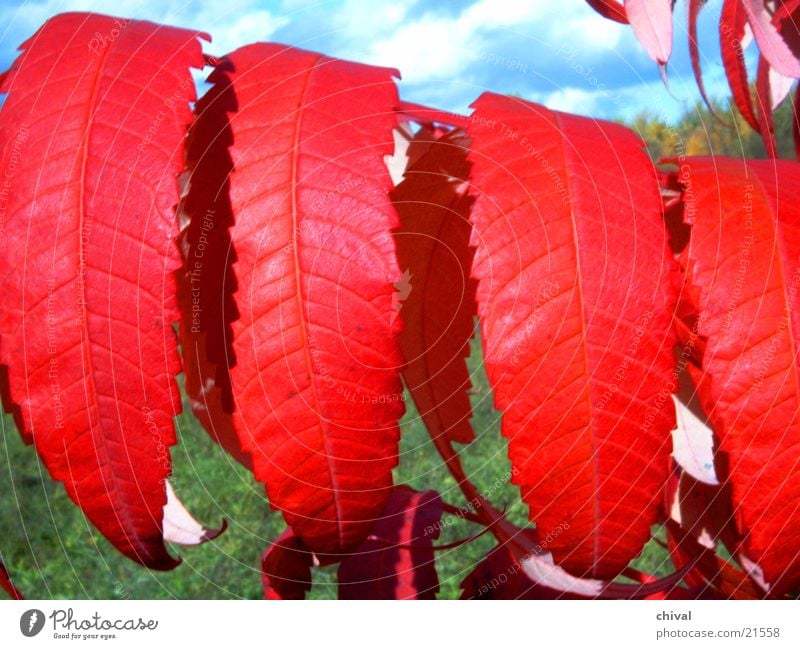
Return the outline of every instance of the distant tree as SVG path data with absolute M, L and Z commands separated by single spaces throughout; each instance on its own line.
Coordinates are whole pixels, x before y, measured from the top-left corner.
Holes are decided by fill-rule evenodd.
M 653 114 L 645 111 L 625 123 L 636 131 L 647 142 L 649 155 L 655 160 L 681 154 L 690 155 L 722 155 L 734 157 L 759 158 L 767 157 L 760 135 L 754 131 L 733 107 L 714 103 L 714 115 L 702 102 L 698 102 L 692 110 L 686 112 L 676 123 L 672 124 Z M 793 159 L 795 155 L 792 135 L 793 107 L 790 97 L 775 112 L 776 139 L 781 157 Z

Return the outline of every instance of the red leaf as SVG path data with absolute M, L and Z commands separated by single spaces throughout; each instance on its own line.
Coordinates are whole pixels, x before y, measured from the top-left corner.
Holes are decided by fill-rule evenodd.
M 264 590 L 264 598 L 270 600 L 303 600 L 312 585 L 311 568 L 314 564 L 314 556 L 291 530 L 287 529 L 265 550 L 262 556 L 262 578 Z
M 716 117 L 714 109 L 707 95 L 702 76 L 702 69 L 700 58 L 697 24 L 698 16 L 700 11 L 705 5 L 707 0 L 687 0 L 688 24 L 688 38 L 690 57 L 693 73 L 702 98 L 705 104 Z
M 527 577 L 519 562 L 515 560 L 507 548 L 499 544 L 474 568 L 460 584 L 462 591 L 461 599 L 488 600 L 534 600 L 557 599 L 583 599 L 577 595 L 566 593 L 537 584 Z
M 542 535 L 569 524 L 550 547 L 557 562 L 575 574 L 609 577 L 620 572 L 646 543 L 659 506 L 654 497 L 664 482 L 674 417 L 670 394 L 674 389 L 671 318 L 674 299 L 674 269 L 663 225 L 656 175 L 639 139 L 618 125 L 563 114 L 518 100 L 485 93 L 476 103 L 471 125 L 474 194 L 478 197 L 472 212 L 477 247 L 473 274 L 479 281 L 477 296 L 486 366 L 497 408 L 503 411 L 503 433 L 509 440 L 509 452 L 523 496 Z
M 781 37 L 795 58 L 800 58 L 800 0 L 784 0 L 784 2 L 777 4 L 772 19 L 773 23 L 779 32 Z
M 233 164 L 228 148 L 234 140 L 227 114 L 237 111 L 236 97 L 226 77 L 230 62 L 216 62 L 219 69 L 217 81 L 196 104 L 195 113 L 198 117 L 190 129 L 186 145 L 187 170 L 184 179 L 186 187 L 178 211 L 182 226 L 180 244 L 185 262 L 178 275 L 178 299 L 182 313 L 181 337 L 186 389 L 193 412 L 213 439 L 247 468 L 253 469 L 252 458 L 242 448 L 233 425 L 234 406 L 228 367 L 236 363 L 232 344 L 231 322 L 239 316 L 234 298 L 237 287 L 232 267 L 237 254 L 231 245 L 230 230 L 234 222 L 230 193 L 230 180 Z
M 762 567 L 775 595 L 800 584 L 800 479 L 797 449 L 800 442 L 800 387 L 798 347 L 800 312 L 795 298 L 800 284 L 800 166 L 786 161 L 740 161 L 718 157 L 713 159 L 699 158 L 686 161 L 684 182 L 692 182 L 694 225 L 684 264 L 692 307 L 698 314 L 698 334 L 706 340 L 701 371 L 689 366 L 702 403 L 719 438 L 720 449 L 726 454 L 739 530 L 745 538 L 745 553 Z
M 340 599 L 434 599 L 439 589 L 432 542 L 439 536 L 443 502 L 435 491 L 416 492 L 404 486 L 393 488 L 382 517 L 378 519 L 368 539 L 362 543 L 356 551 L 341 562 L 338 573 Z
M 779 28 L 773 21 L 773 15 L 767 8 L 765 0 L 741 0 L 742 7 L 747 17 L 762 56 L 764 56 L 772 67 L 782 75 L 795 78 L 800 78 L 800 60 L 781 35 Z
M 624 0 L 624 7 L 627 18 L 638 40 L 650 57 L 660 65 L 665 66 L 670 56 L 672 49 L 673 28 L 672 23 L 672 11 L 675 0 Z
M 616 0 L 587 0 L 587 3 L 597 12 L 604 17 L 611 20 L 624 24 L 628 24 L 628 19 L 625 12 L 625 9 L 621 3 Z
M 21 600 L 25 599 L 21 592 L 14 586 L 6 569 L 4 564 L 0 561 L 0 586 L 8 595 L 12 599 L 17 600 Z
M 399 340 L 406 363 L 402 376 L 433 439 L 443 436 L 450 441 L 467 443 L 475 436 L 469 422 L 472 412 L 467 391 L 471 384 L 465 357 L 469 355 L 469 341 L 473 335 L 475 312 L 475 284 L 469 275 L 474 251 L 469 245 L 470 231 L 469 214 L 472 198 L 465 192 L 462 179 L 467 178 L 466 145 L 463 133 L 453 132 L 438 137 L 427 129 L 422 129 L 411 142 L 409 156 L 416 158 L 415 148 L 425 148 L 425 152 L 407 168 L 404 179 L 390 194 L 400 217 L 400 227 L 395 233 L 398 261 L 407 278 L 406 293 L 400 313 L 404 325 Z
M 697 596 L 712 596 L 742 599 L 760 599 L 764 595 L 755 586 L 746 573 L 717 554 L 718 542 L 723 542 L 729 552 L 736 552 L 740 542 L 733 524 L 733 512 L 730 500 L 730 490 L 725 486 L 709 486 L 696 481 L 686 474 L 672 476 L 667 489 L 667 507 L 671 516 L 666 527 L 670 555 L 677 568 L 692 564 L 691 570 L 683 578 Z
M 170 569 L 179 562 L 168 554 L 162 538 L 163 509 L 166 502 L 165 480 L 172 470 L 168 447 L 176 442 L 172 419 L 181 404 L 174 376 L 180 369 L 172 323 L 178 319 L 173 274 L 180 264 L 174 207 L 179 196 L 175 177 L 182 169 L 182 142 L 191 116 L 188 103 L 195 97 L 189 66 L 202 67 L 202 54 L 197 32 L 90 14 L 71 13 L 51 18 L 26 45 L 1 89 L 9 94 L 0 113 L 3 147 L 1 167 L 13 170 L 12 190 L 8 194 L 5 235 L 0 260 L 5 302 L 0 313 L 0 362 L 8 367 L 9 390 L 48 470 L 99 529 L 122 553 L 151 568 Z
M 775 135 L 775 126 L 773 116 L 773 104 L 769 72 L 770 70 L 769 65 L 764 57 L 760 55 L 758 67 L 756 85 L 756 104 L 760 127 L 760 131 L 767 155 L 772 158 L 778 157 Z
M 401 362 L 395 336 L 399 328 L 393 284 L 400 280 L 391 233 L 398 223 L 387 194 L 391 182 L 382 158 L 390 152 L 397 96 L 391 70 L 350 63 L 275 44 L 257 44 L 234 51 L 209 77 L 220 89 L 198 115 L 198 120 L 223 125 L 233 166 L 229 182 L 230 209 L 234 222 L 228 234 L 234 257 L 236 319 L 214 315 L 208 326 L 230 322 L 233 356 L 229 371 L 235 408 L 233 425 L 243 451 L 252 455 L 255 477 L 266 484 L 272 506 L 281 510 L 295 532 L 313 552 L 336 553 L 353 549 L 365 538 L 388 497 L 397 456 L 398 422 L 404 408 L 399 372 Z M 202 183 L 214 172 L 204 168 L 217 156 L 200 156 L 193 171 Z M 216 208 L 205 193 L 197 195 L 193 216 Z M 229 129 L 219 111 L 228 112 Z
M 745 37 L 747 17 L 741 5 L 741 0 L 724 0 L 720 21 L 720 37 L 721 51 L 723 64 L 734 102 L 740 112 L 747 122 L 756 132 L 760 132 L 760 123 L 755 111 L 752 100 L 742 42 Z

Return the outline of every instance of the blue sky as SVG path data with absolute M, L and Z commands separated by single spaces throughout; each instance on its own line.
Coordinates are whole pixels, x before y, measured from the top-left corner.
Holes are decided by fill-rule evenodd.
M 7 68 L 15 56 L 16 47 L 48 17 L 64 11 L 92 11 L 177 25 L 210 32 L 215 40 L 205 51 L 217 55 L 253 41 L 275 41 L 321 52 L 336 57 L 399 68 L 403 76 L 399 89 L 404 99 L 448 110 L 467 112 L 470 102 L 485 90 L 518 95 L 556 109 L 603 118 L 630 117 L 646 109 L 671 122 L 700 98 L 689 68 L 686 40 L 685 0 L 676 2 L 675 47 L 669 71 L 670 92 L 663 86 L 656 66 L 634 40 L 630 28 L 605 20 L 593 12 L 583 0 L 448 0 L 435 2 L 420 0 L 207 0 L 169 2 L 156 0 L 49 0 L 18 2 L 5 0 L 0 7 L 0 64 Z M 728 96 L 720 60 L 716 27 L 722 0 L 710 0 L 701 17 L 700 32 L 707 89 L 713 97 Z

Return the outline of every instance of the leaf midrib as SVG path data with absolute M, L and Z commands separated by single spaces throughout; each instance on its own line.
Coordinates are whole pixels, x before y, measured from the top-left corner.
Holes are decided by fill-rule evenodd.
M 116 477 L 116 473 L 111 465 L 111 455 L 107 448 L 98 405 L 98 393 L 92 358 L 92 342 L 88 326 L 89 310 L 86 287 L 88 281 L 84 278 L 83 306 L 84 310 L 81 333 L 82 342 L 81 346 L 87 380 L 83 385 L 89 384 L 91 398 L 87 400 L 88 420 L 89 431 L 97 459 L 100 473 L 103 477 L 103 485 L 108 495 L 109 486 L 127 504 L 127 498 Z M 99 58 L 86 111 L 83 143 L 80 148 L 81 156 L 81 168 L 78 199 L 79 203 L 78 252 L 78 265 L 81 259 L 88 259 L 83 234 L 88 210 L 86 203 L 86 178 L 90 155 L 91 137 L 101 81 L 107 60 L 114 43 L 109 43 Z M 127 540 L 133 547 L 138 546 L 138 538 L 130 534 L 136 527 L 131 518 L 126 505 L 123 509 L 114 508 L 116 518 L 123 528 Z M 99 435 L 95 435 L 95 427 L 99 428 Z M 92 411 L 97 423 L 93 424 Z M 101 450 L 104 462 L 100 462 Z M 124 518 L 124 526 L 119 519 Z M 82 344 L 85 339 L 86 347 Z
M 586 303 L 584 297 L 579 241 L 575 216 L 575 207 L 571 199 L 569 213 L 576 267 L 576 290 L 580 304 L 581 316 L 580 320 L 582 339 L 581 348 L 587 380 L 585 391 L 588 407 L 589 427 L 592 451 L 593 515 L 595 521 L 592 551 L 594 568 L 597 568 L 601 557 L 600 539 L 601 535 L 600 486 L 599 447 L 595 423 L 591 389 L 592 377 L 587 350 Z M 565 142 L 565 136 L 559 137 L 559 151 L 564 162 L 564 167 L 568 172 L 570 167 Z M 557 111 L 550 111 L 560 134 L 564 134 L 566 131 Z M 565 173 L 564 184 L 570 197 L 574 196 L 571 187 L 571 173 Z
M 336 515 L 336 522 L 340 547 L 345 545 L 344 532 L 342 528 L 343 514 L 339 497 L 339 487 L 333 463 L 333 456 L 323 418 L 308 341 L 309 337 L 301 278 L 302 274 L 299 257 L 299 222 L 298 193 L 297 189 L 303 117 L 313 74 L 323 57 L 319 55 L 308 68 L 300 95 L 293 137 L 290 194 L 291 198 L 292 232 L 298 235 L 291 238 L 295 281 L 295 295 L 299 316 L 299 328 L 301 336 L 301 346 L 306 364 L 314 409 L 320 424 L 320 432 L 326 460 Z

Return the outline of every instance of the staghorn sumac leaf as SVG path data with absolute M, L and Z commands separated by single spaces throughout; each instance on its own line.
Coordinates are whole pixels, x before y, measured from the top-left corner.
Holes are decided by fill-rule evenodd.
M 700 59 L 700 55 L 697 24 L 699 13 L 705 5 L 707 0 L 687 0 L 687 11 L 688 39 L 690 59 L 694 76 L 703 101 L 712 114 L 716 115 L 715 111 L 708 97 L 702 75 L 702 67 Z
M 387 195 L 392 183 L 382 160 L 391 150 L 397 95 L 390 70 L 351 63 L 276 44 L 257 44 L 239 49 L 223 59 L 208 79 L 220 89 L 199 107 L 195 128 L 214 138 L 215 128 L 224 130 L 232 167 L 228 186 L 202 190 L 203 180 L 212 176 L 215 156 L 198 155 L 189 184 L 192 218 L 215 209 L 217 192 L 229 195 L 232 226 L 216 242 L 229 243 L 230 251 L 216 251 L 221 256 L 232 253 L 236 314 L 213 315 L 208 326 L 230 325 L 232 357 L 227 357 L 234 405 L 232 424 L 242 450 L 251 456 L 256 479 L 265 483 L 272 507 L 280 510 L 296 534 L 315 553 L 338 553 L 354 549 L 366 536 L 387 500 L 397 459 L 398 421 L 404 409 L 396 335 L 400 327 L 394 284 L 400 280 L 392 233 L 398 221 Z M 222 309 L 224 301 L 211 295 L 208 303 Z M 221 350 L 209 344 L 207 354 Z
M 178 273 L 178 300 L 182 315 L 180 331 L 186 390 L 193 413 L 214 440 L 243 465 L 252 470 L 252 458 L 242 447 L 233 425 L 233 398 L 228 367 L 235 364 L 230 323 L 239 317 L 234 297 L 237 287 L 232 265 L 237 256 L 231 244 L 230 231 L 234 221 L 230 193 L 230 179 L 233 168 L 229 147 L 234 139 L 227 115 L 237 110 L 236 98 L 224 75 L 231 62 L 217 61 L 218 80 L 195 105 L 195 113 L 198 117 L 191 126 L 186 143 L 186 171 L 183 177 L 184 191 L 178 210 L 181 227 L 179 242 L 184 262 Z
M 262 556 L 261 567 L 264 592 L 264 598 L 270 600 L 303 600 L 312 585 L 311 567 L 315 564 L 315 557 L 305 546 L 301 540 L 293 533 L 291 529 L 287 529 L 265 550 Z
M 768 8 L 766 0 L 740 0 L 741 4 L 761 53 L 775 70 L 781 74 L 795 79 L 800 78 L 800 59 L 784 39 L 779 28 L 773 20 L 773 12 Z
M 400 225 L 395 233 L 398 261 L 407 278 L 408 290 L 399 313 L 404 325 L 398 341 L 406 362 L 402 376 L 433 439 L 443 436 L 450 441 L 465 443 L 472 441 L 474 434 L 469 421 L 472 413 L 468 393 L 471 384 L 466 359 L 474 329 L 475 309 L 475 284 L 470 275 L 473 251 L 469 244 L 470 234 L 469 210 L 473 199 L 466 191 L 464 180 L 468 176 L 467 147 L 463 132 L 454 131 L 439 136 L 423 127 L 409 143 L 409 158 L 413 162 L 406 168 L 404 180 L 391 191 L 391 197 L 399 215 Z M 425 150 L 419 155 L 414 152 L 418 148 Z
M 574 574 L 606 578 L 617 575 L 645 545 L 658 509 L 657 496 L 665 479 L 674 414 L 670 393 L 674 391 L 671 320 L 675 297 L 675 270 L 663 224 L 655 170 L 647 160 L 640 139 L 618 125 L 562 114 L 531 103 L 486 93 L 477 100 L 468 133 L 472 140 L 473 240 L 476 246 L 473 274 L 478 280 L 477 299 L 486 367 L 498 410 L 503 411 L 502 432 L 509 440 L 509 454 L 515 470 L 514 479 L 542 536 L 569 524 L 549 548 L 558 563 Z
M 433 541 L 438 538 L 441 526 L 442 504 L 440 496 L 434 491 L 417 492 L 400 484 L 393 489 L 383 513 L 377 520 L 369 536 L 354 553 L 344 558 L 338 568 L 339 599 L 435 599 L 439 586 L 433 550 Z
M 772 90 L 770 80 L 770 66 L 766 59 L 761 54 L 758 65 L 755 88 L 755 100 L 761 135 L 767 155 L 772 158 L 778 157 L 777 144 L 775 136 L 775 126 L 774 122 Z
M 798 344 L 800 337 L 800 308 L 796 300 L 800 284 L 800 165 L 786 161 L 746 161 L 717 157 L 684 160 L 681 177 L 693 212 L 691 240 L 681 259 L 686 275 L 687 318 L 694 317 L 692 325 L 705 340 L 704 353 L 688 366 L 702 404 L 715 431 L 726 464 L 738 529 L 744 539 L 743 552 L 762 569 L 772 594 L 780 594 L 800 584 L 800 410 L 800 378 Z
M 684 472 L 676 471 L 667 483 L 665 507 L 670 517 L 666 524 L 667 544 L 671 559 L 677 568 L 692 566 L 683 578 L 696 597 L 712 597 L 746 599 L 758 599 L 764 596 L 744 571 L 718 554 L 719 544 L 723 544 L 730 553 L 736 553 L 741 542 L 735 528 L 729 487 L 724 485 L 711 486 L 697 481 Z
M 536 583 L 527 577 L 519 561 L 515 560 L 510 551 L 502 545 L 498 545 L 489 552 L 461 582 L 461 599 L 482 600 L 518 600 L 569 599 L 580 598 L 576 595 L 566 593 Z
M 723 0 L 722 11 L 719 26 L 719 32 L 722 62 L 735 105 L 748 124 L 758 133 L 762 129 L 755 110 L 749 86 L 748 75 L 744 53 L 744 43 L 748 26 L 747 17 L 740 0 Z
M 27 42 L 1 87 L 8 95 L 0 113 L 1 167 L 14 172 L 8 188 L 5 233 L 0 250 L 0 276 L 4 289 L 0 321 L 0 362 L 7 367 L 9 395 L 19 410 L 23 425 L 53 478 L 64 483 L 67 492 L 97 528 L 125 555 L 153 569 L 170 569 L 178 563 L 163 545 L 162 520 L 166 499 L 165 480 L 171 470 L 169 447 L 176 442 L 172 419 L 181 404 L 175 379 L 180 367 L 172 323 L 178 319 L 173 274 L 180 264 L 174 206 L 179 198 L 176 176 L 183 168 L 182 146 L 195 91 L 189 68 L 203 66 L 198 32 L 91 14 L 70 13 L 53 17 Z
M 597 12 L 605 18 L 624 24 L 628 24 L 628 20 L 626 15 L 624 6 L 617 0 L 587 0 L 587 3 Z
M 651 58 L 661 66 L 665 66 L 671 56 L 673 35 L 672 14 L 674 0 L 624 0 L 625 13 L 637 39 Z

